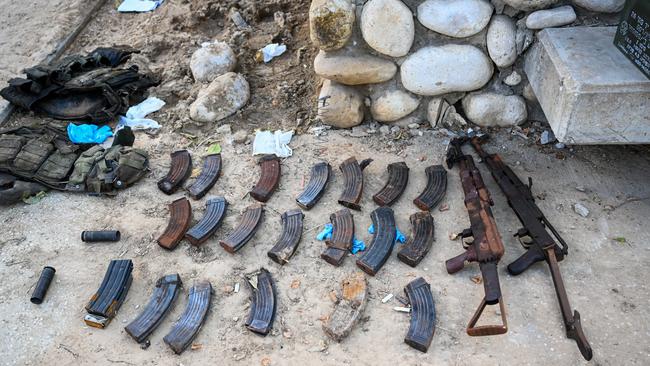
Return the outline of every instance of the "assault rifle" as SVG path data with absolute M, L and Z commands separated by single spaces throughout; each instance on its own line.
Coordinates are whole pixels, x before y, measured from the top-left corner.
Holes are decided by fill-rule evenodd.
M 517 176 L 501 159 L 499 155 L 486 153 L 481 146 L 482 140 L 487 139 L 487 134 L 482 137 L 473 137 L 470 142 L 478 154 L 487 166 L 496 182 L 507 198 L 509 205 L 515 212 L 523 226 L 515 235 L 527 251 L 515 261 L 508 265 L 508 272 L 512 275 L 519 275 L 535 263 L 544 260 L 548 263 L 566 328 L 567 337 L 575 340 L 582 355 L 587 361 L 592 358 L 592 350 L 583 332 L 578 311 L 572 311 L 561 275 L 558 264 L 569 253 L 567 244 L 547 219 L 536 204 L 531 190 L 532 184 L 532 179 L 528 177 L 528 185 L 524 184 Z
M 483 182 L 481 175 L 474 162 L 472 156 L 463 154 L 461 148 L 467 138 L 451 140 L 447 153 L 447 164 L 450 169 L 456 162 L 460 169 L 460 177 L 465 197 L 464 201 L 470 220 L 470 228 L 465 230 L 459 235 L 463 238 L 472 237 L 473 241 L 462 254 L 446 261 L 446 267 L 449 274 L 453 274 L 463 269 L 465 262 L 478 262 L 482 274 L 485 296 L 467 326 L 467 333 L 471 336 L 484 336 L 502 334 L 507 332 L 506 314 L 499 283 L 497 264 L 504 252 L 504 247 L 491 210 L 493 202 L 488 191 Z M 502 318 L 502 325 L 492 325 L 476 326 L 478 321 L 486 306 L 499 304 Z

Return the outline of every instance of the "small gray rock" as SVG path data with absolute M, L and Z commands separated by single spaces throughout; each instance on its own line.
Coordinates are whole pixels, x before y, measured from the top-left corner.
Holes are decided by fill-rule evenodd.
M 232 132 L 230 124 L 226 124 L 219 126 L 216 131 L 218 132 L 216 133 L 227 135 L 232 133 Z
M 580 203 L 575 203 L 573 207 L 574 211 L 581 216 L 586 218 L 587 217 L 588 217 L 590 213 L 589 209 L 582 204 Z
M 246 130 L 237 130 L 232 136 L 232 141 L 236 143 L 241 144 L 246 143 L 248 139 L 248 134 Z
M 553 27 L 557 27 L 573 23 L 577 17 L 573 7 L 567 5 L 551 9 L 535 11 L 529 15 L 526 20 L 526 24 L 527 28 L 535 30 Z
M 400 90 L 387 90 L 379 93 L 373 96 L 372 100 L 371 111 L 373 117 L 376 121 L 385 122 L 390 122 L 398 120 L 408 115 L 418 107 L 420 102 L 419 99 L 404 91 Z
M 544 130 L 546 131 L 543 131 L 540 137 L 540 143 L 543 145 L 549 144 L 551 142 L 555 141 L 555 137 L 552 131 L 548 130 Z
M 383 135 L 389 134 L 391 130 L 389 126 L 385 125 L 384 125 L 379 128 L 379 132 Z
M 504 83 L 509 86 L 515 86 L 519 84 L 522 80 L 522 79 L 521 75 L 516 71 L 514 71 L 504 79 Z

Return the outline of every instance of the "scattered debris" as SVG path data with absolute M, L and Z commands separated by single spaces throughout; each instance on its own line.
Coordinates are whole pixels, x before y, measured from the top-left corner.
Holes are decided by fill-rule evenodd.
M 340 300 L 336 305 L 333 312 L 329 315 L 323 324 L 322 328 L 327 335 L 333 339 L 339 342 L 350 334 L 353 328 L 360 319 L 367 302 L 367 284 L 364 273 L 356 272 L 346 277 L 342 282 L 342 296 Z
M 267 45 L 258 51 L 255 57 L 258 62 L 262 61 L 265 63 L 269 62 L 274 58 L 282 55 L 287 49 L 286 45 L 282 44 L 273 43 Z
M 125 116 L 119 116 L 119 121 L 116 127 L 115 131 L 119 130 L 127 126 L 136 132 L 136 130 L 159 129 L 161 126 L 155 120 L 144 118 L 148 115 L 161 109 L 165 104 L 164 100 L 154 97 L 150 97 L 142 102 L 129 108 L 127 111 Z
M 108 125 L 100 127 L 96 125 L 86 124 L 77 125 L 73 123 L 69 123 L 67 129 L 68 137 L 74 144 L 101 144 L 109 137 L 113 136 L 113 133 Z
M 392 299 L 394 295 L 391 293 L 390 293 L 384 297 L 381 301 L 382 303 L 386 303 Z
M 393 310 L 399 312 L 409 313 L 411 312 L 411 308 L 407 307 L 394 307 Z
M 449 205 L 447 204 L 442 204 L 439 209 L 440 212 L 444 212 L 449 210 Z
M 288 146 L 293 136 L 294 132 L 293 130 L 285 132 L 278 130 L 273 133 L 269 131 L 257 131 L 253 143 L 253 155 L 268 154 L 273 154 L 279 157 L 283 157 L 283 158 L 292 156 L 292 149 Z
M 239 292 L 240 288 L 240 284 L 238 281 L 236 284 L 235 282 L 234 288 L 234 292 L 237 293 Z
M 149 12 L 154 10 L 160 6 L 165 0 L 124 0 L 118 8 L 118 12 Z
M 555 137 L 552 131 L 548 130 L 544 130 L 546 131 L 543 131 L 540 137 L 540 143 L 543 145 L 545 145 L 555 141 Z
M 295 279 L 295 280 L 292 281 L 290 286 L 292 289 L 296 289 L 299 288 L 301 283 L 300 280 Z
M 476 284 L 481 284 L 482 282 L 482 277 L 478 275 L 470 277 L 470 280 Z
M 575 203 L 573 207 L 574 211 L 581 216 L 586 218 L 587 217 L 589 216 L 590 212 L 588 208 L 582 204 L 580 203 Z

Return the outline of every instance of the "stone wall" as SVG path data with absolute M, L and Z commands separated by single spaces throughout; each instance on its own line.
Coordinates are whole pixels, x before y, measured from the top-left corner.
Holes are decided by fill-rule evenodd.
M 547 27 L 605 24 L 615 22 L 625 0 L 391 0 L 313 0 L 310 9 L 310 24 L 311 40 L 320 50 L 314 61 L 314 72 L 324 79 L 318 102 L 318 114 L 323 123 L 342 128 L 348 128 L 370 120 L 404 126 L 427 121 L 434 127 L 465 129 L 469 122 L 482 126 L 513 126 L 526 122 L 531 114 L 536 120 L 543 119 L 522 70 L 523 55 L 534 41 L 536 32 Z

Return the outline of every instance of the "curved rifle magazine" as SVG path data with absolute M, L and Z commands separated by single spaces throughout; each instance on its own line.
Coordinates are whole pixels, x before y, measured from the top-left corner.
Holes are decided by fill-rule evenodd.
M 247 279 L 251 292 L 251 302 L 249 314 L 245 324 L 248 329 L 260 335 L 267 335 L 271 330 L 275 316 L 277 305 L 275 283 L 270 273 L 262 267 L 257 275 L 256 287 Z
M 347 255 L 348 252 L 352 246 L 352 242 L 354 237 L 354 223 L 353 216 L 350 210 L 345 208 L 330 215 L 330 221 L 333 227 L 332 235 L 331 239 L 326 240 L 327 247 L 320 256 L 327 262 L 335 266 L 340 266 Z
M 171 308 L 182 285 L 181 277 L 177 274 L 163 276 L 157 280 L 154 290 L 149 302 L 140 314 L 129 324 L 125 327 L 125 331 L 138 343 L 144 342 L 147 338 L 160 324 Z
M 303 223 L 304 215 L 300 209 L 288 211 L 282 214 L 281 218 L 282 222 L 283 230 L 280 238 L 273 247 L 267 254 L 274 261 L 282 265 L 286 264 L 295 252 L 301 239 L 303 228 Z
M 179 150 L 171 153 L 171 164 L 167 175 L 157 182 L 157 187 L 163 192 L 168 195 L 172 194 L 188 179 L 191 174 L 192 168 L 192 161 L 190 153 L 186 150 Z
M 412 233 L 409 239 L 397 253 L 397 257 L 403 262 L 413 267 L 416 267 L 429 251 L 434 240 L 434 222 L 433 218 L 428 211 L 423 211 L 410 215 L 410 221 L 412 228 Z
M 158 244 L 162 247 L 169 250 L 173 250 L 183 238 L 191 223 L 192 219 L 192 209 L 189 200 L 183 197 L 174 201 L 169 205 L 170 215 L 170 220 L 164 232 L 157 240 Z
M 263 213 L 263 208 L 261 204 L 257 203 L 246 208 L 237 227 L 223 240 L 220 241 L 220 245 L 227 251 L 230 253 L 234 253 L 241 249 L 254 235 L 261 221 Z
M 278 188 L 281 173 L 280 160 L 276 155 L 264 155 L 259 161 L 260 168 L 261 172 L 260 177 L 257 183 L 250 192 L 251 197 L 260 202 L 267 202 L 273 193 Z
M 372 159 L 366 159 L 359 163 L 357 161 L 355 157 L 350 157 L 338 166 L 344 176 L 344 189 L 338 201 L 342 205 L 351 209 L 357 210 L 361 210 L 359 203 L 362 197 L 363 185 L 363 171 L 372 161 Z
M 425 190 L 413 201 L 416 206 L 422 210 L 428 211 L 436 207 L 442 200 L 446 194 L 447 182 L 447 173 L 444 167 L 440 165 L 426 167 L 425 172 L 427 176 L 427 184 Z
M 436 315 L 434 302 L 429 284 L 421 276 L 408 284 L 404 289 L 405 293 L 408 298 L 411 305 L 411 316 L 410 325 L 406 336 L 404 340 L 408 345 L 422 352 L 427 352 L 432 340 L 435 330 Z
M 390 206 L 402 195 L 408 183 L 409 173 L 409 169 L 405 162 L 390 163 L 387 168 L 388 172 L 388 180 L 382 189 L 373 196 L 373 200 L 380 206 Z
M 357 259 L 356 263 L 359 268 L 370 275 L 375 276 L 390 256 L 396 239 L 396 227 L 393 210 L 388 207 L 379 207 L 371 213 L 371 217 L 375 231 L 374 235 L 369 248 L 365 251 L 363 255 Z
M 364 274 L 360 272 L 356 272 L 345 278 L 342 283 L 342 295 L 340 300 L 336 305 L 333 312 L 327 318 L 322 327 L 325 333 L 331 338 L 339 342 L 350 334 L 353 328 L 359 321 L 366 305 L 367 301 L 367 282 Z
M 188 304 L 178 322 L 174 324 L 173 328 L 162 340 L 169 345 L 176 354 L 181 354 L 192 342 L 200 330 L 204 323 L 210 306 L 212 286 L 209 281 L 200 281 L 193 286 L 190 290 Z
M 221 224 L 225 214 L 228 203 L 224 197 L 215 197 L 207 200 L 204 214 L 200 221 L 189 230 L 188 230 L 184 237 L 193 245 L 200 245 L 210 238 L 216 231 Z
M 188 188 L 189 195 L 196 200 L 201 199 L 214 185 L 220 176 L 222 165 L 222 161 L 221 154 L 213 154 L 207 156 L 204 161 L 204 164 L 200 174 L 192 185 Z
M 325 162 L 320 162 L 312 167 L 310 179 L 304 190 L 296 199 L 297 204 L 304 209 L 307 210 L 311 209 L 321 198 L 329 181 L 331 173 L 331 165 Z
M 130 287 L 132 280 L 132 273 L 133 265 L 131 260 L 112 260 L 109 265 L 102 282 L 98 290 L 91 298 L 85 308 L 89 314 L 96 316 L 94 317 L 86 317 L 85 321 L 87 325 L 99 328 L 104 328 L 108 323 L 113 318 L 123 302 Z

